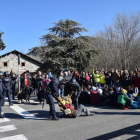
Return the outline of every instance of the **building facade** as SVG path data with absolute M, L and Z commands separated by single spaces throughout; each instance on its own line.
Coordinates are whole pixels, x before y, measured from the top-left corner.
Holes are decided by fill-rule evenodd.
M 38 61 L 32 58 L 30 58 L 30 57 L 15 50 L 13 51 L 8 53 L 1 56 L 0 57 L 0 71 L 9 71 L 9 72 L 13 69 L 17 74 L 18 72 L 18 57 L 20 54 L 20 58 L 19 69 L 20 73 L 22 73 L 26 71 L 27 70 L 29 70 L 31 72 L 36 72 L 40 67 L 42 63 L 41 63 Z

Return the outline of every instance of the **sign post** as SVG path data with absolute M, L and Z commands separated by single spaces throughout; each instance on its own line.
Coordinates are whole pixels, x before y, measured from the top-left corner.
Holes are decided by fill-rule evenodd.
M 19 85 L 19 93 L 20 91 L 20 53 L 18 56 L 18 73 Z

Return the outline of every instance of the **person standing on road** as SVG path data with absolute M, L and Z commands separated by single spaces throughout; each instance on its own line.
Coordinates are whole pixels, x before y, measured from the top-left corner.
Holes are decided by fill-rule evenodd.
M 41 72 L 42 71 L 39 71 L 37 77 L 36 76 L 37 83 L 38 93 L 41 91 L 42 87 L 42 83 L 44 78 Z
M 11 91 L 12 89 L 13 100 L 15 100 L 15 88 L 17 76 L 13 70 L 11 70 L 10 75 L 10 77 L 12 81 L 12 86 Z
M 37 82 L 36 78 L 37 74 L 34 74 L 32 78 L 32 85 L 34 92 L 35 95 L 37 92 Z
M 5 89 L 4 92 L 4 94 L 2 106 L 4 106 L 5 102 L 5 100 L 6 94 L 8 96 L 9 106 L 12 106 L 13 105 L 11 101 L 12 96 L 11 92 L 12 94 L 11 86 L 12 88 L 12 81 L 10 77 L 9 76 L 8 72 L 6 72 L 8 71 L 4 72 L 4 77 L 2 81 Z
M 48 103 L 50 107 L 50 119 L 53 120 L 58 120 L 61 119 L 57 117 L 56 114 L 54 102 L 53 97 L 56 99 L 57 99 L 56 96 L 57 93 L 58 95 L 58 90 L 59 80 L 56 78 L 54 78 L 53 81 L 50 82 L 46 89 L 47 93 L 46 91 L 46 97 L 48 101 Z
M 4 72 L 0 71 L 0 118 L 4 118 L 5 116 L 1 114 L 2 110 L 2 106 L 3 98 L 3 92 L 4 86 L 2 82 L 3 73 Z
M 24 76 L 21 81 L 21 85 L 22 91 L 23 91 L 27 92 L 30 97 L 30 87 L 29 86 L 30 80 L 27 73 L 25 73 Z

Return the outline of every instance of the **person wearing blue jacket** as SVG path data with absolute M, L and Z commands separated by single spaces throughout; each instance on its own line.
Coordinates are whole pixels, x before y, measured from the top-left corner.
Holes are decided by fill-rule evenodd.
M 5 116 L 1 114 L 2 110 L 2 109 L 1 106 L 2 108 L 3 98 L 3 92 L 4 86 L 2 82 L 3 73 L 4 72 L 0 71 L 0 118 L 4 118 Z

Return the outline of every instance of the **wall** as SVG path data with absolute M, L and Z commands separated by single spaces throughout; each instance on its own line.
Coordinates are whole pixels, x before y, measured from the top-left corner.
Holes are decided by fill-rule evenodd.
M 0 59 L 0 71 L 9 71 L 9 72 L 13 69 L 17 74 L 18 70 L 18 55 L 13 53 L 10 54 L 1 58 Z M 25 72 L 23 71 L 29 70 L 31 72 L 35 72 L 40 66 L 40 65 L 24 56 L 21 56 L 20 61 L 21 62 L 25 62 L 25 66 L 21 66 L 20 64 L 20 73 Z M 6 67 L 3 66 L 3 62 L 8 62 L 8 66 Z

